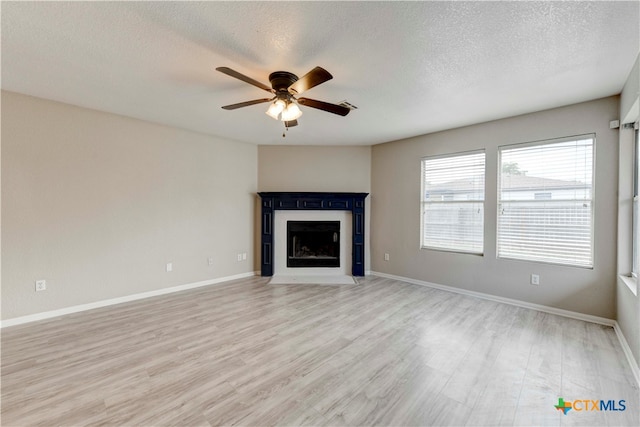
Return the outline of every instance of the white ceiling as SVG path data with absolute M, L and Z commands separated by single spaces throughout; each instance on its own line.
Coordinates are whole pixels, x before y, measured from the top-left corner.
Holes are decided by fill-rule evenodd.
M 619 94 L 639 51 L 640 2 L 539 2 L 1 2 L 2 89 L 8 90 L 255 144 L 336 144 L 369 145 Z M 228 112 L 220 106 L 269 96 L 264 91 L 215 71 L 218 66 L 227 66 L 267 84 L 270 71 L 285 70 L 301 76 L 317 65 L 333 73 L 334 79 L 305 92 L 304 96 L 333 103 L 346 100 L 360 108 L 343 117 L 304 107 L 299 127 L 291 128 L 283 140 L 283 125 L 264 114 L 267 103 Z

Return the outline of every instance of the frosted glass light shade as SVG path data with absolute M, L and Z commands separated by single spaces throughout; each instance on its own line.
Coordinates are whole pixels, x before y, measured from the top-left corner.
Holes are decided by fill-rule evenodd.
M 284 121 L 290 121 L 298 119 L 302 114 L 302 112 L 299 108 L 295 103 L 291 102 L 283 112 L 282 110 L 281 120 Z
M 266 112 L 266 114 L 273 118 L 274 119 L 279 120 L 279 116 L 283 111 L 284 110 L 286 105 L 284 101 L 282 100 L 276 100 L 275 102 L 271 104 Z

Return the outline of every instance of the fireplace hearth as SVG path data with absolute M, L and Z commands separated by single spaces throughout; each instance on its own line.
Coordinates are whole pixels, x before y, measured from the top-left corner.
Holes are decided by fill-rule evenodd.
M 292 268 L 319 267 L 340 267 L 340 221 L 287 221 L 287 267 Z

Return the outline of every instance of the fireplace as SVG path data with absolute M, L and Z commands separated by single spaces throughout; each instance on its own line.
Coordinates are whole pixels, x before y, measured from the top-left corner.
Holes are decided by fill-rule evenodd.
M 365 199 L 369 193 L 332 193 L 310 192 L 260 192 L 261 202 L 261 275 L 266 276 L 299 274 L 303 269 L 296 266 L 289 267 L 288 253 L 287 221 L 308 221 L 341 222 L 336 239 L 341 242 L 336 257 L 339 258 L 337 266 L 324 266 L 306 267 L 305 274 L 312 275 L 350 274 L 354 276 L 364 276 L 365 270 Z M 331 258 L 334 256 L 316 253 L 314 263 L 320 258 Z M 329 236 L 333 241 L 333 232 Z
M 287 221 L 287 267 L 292 268 L 325 267 L 340 267 L 340 221 Z

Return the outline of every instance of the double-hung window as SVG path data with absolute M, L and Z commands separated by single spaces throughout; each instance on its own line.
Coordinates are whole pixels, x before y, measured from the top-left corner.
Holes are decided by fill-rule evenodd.
M 593 264 L 593 194 L 594 135 L 581 136 L 499 147 L 498 211 L 497 228 L 497 257 L 552 263 L 591 268 Z
M 421 247 L 451 251 L 479 254 L 483 254 L 485 162 L 485 151 L 477 151 L 441 156 L 427 157 L 422 160 L 422 232 Z

